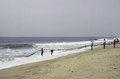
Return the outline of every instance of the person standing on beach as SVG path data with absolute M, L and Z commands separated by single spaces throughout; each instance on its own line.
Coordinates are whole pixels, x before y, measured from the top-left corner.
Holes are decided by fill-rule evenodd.
M 54 50 L 52 48 L 51 51 L 51 55 L 52 55 Z
M 91 41 L 91 50 L 93 50 L 93 45 L 94 45 L 93 41 Z
M 116 41 L 118 45 L 119 42 L 119 39 L 117 37 Z
M 103 47 L 105 50 L 106 40 L 106 39 L 104 37 Z
M 116 41 L 116 39 L 114 39 L 113 44 L 115 49 L 116 45 L 115 47 Z
M 119 45 L 118 46 L 119 43 L 119 38 L 116 38 L 117 48 Z
M 43 56 L 44 50 L 43 52 L 43 48 L 41 48 L 41 56 Z

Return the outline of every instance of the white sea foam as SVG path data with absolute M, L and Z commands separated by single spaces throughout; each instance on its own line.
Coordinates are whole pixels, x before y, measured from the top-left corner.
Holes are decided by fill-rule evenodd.
M 68 55 L 69 54 L 81 52 L 86 50 L 90 49 L 91 41 L 83 41 L 81 42 L 67 42 L 51 43 L 43 43 L 35 44 L 34 43 L 33 48 L 29 49 L 8 49 L 10 48 L 6 49 L 0 49 L 0 52 L 2 52 L 0 56 L 1 56 L 0 59 L 1 57 L 0 61 L 1 59 L 0 64 L 0 69 L 10 68 L 11 67 L 20 65 L 30 63 L 41 61 L 52 59 L 59 57 Z M 99 40 L 94 41 L 94 45 L 103 44 L 103 39 L 99 39 Z M 41 48 L 44 48 L 44 54 L 45 55 L 41 56 L 41 51 L 39 51 Z M 54 49 L 54 51 L 53 55 L 49 54 L 51 53 L 50 50 L 50 49 Z M 106 40 L 107 43 L 114 41 L 112 40 Z M 35 53 L 34 55 L 28 56 L 33 53 L 35 52 L 37 53 Z M 37 51 L 39 52 L 36 52 L 36 51 Z

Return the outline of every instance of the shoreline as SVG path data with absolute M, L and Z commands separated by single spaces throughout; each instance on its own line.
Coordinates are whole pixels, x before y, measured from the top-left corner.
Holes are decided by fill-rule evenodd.
M 71 54 L 75 54 L 75 53 L 81 53 L 90 49 L 90 47 L 86 47 L 86 48 L 78 49 L 78 50 L 67 51 L 63 53 L 60 53 L 58 54 L 58 53 L 57 54 L 53 54 L 52 56 L 51 55 L 49 57 L 47 55 L 46 56 L 40 56 L 40 55 L 38 55 L 36 56 L 36 55 L 32 56 L 32 58 L 26 58 L 26 57 L 24 57 L 23 58 L 19 60 L 19 57 L 18 60 L 8 61 L 7 64 L 4 61 L 3 63 L 1 62 L 2 66 L 0 66 L 0 70 L 3 70 L 3 69 L 8 69 L 13 67 L 16 67 L 16 66 L 22 66 L 22 65 L 31 64 L 31 63 L 42 62 L 42 61 L 52 60 L 52 59 L 55 59 L 60 57 L 63 57 Z M 19 63 L 15 63 L 15 62 L 19 62 Z M 12 63 L 12 64 L 9 64 L 9 63 Z M 22 60 L 23 62 L 21 62 Z M 34 59 L 32 60 L 32 59 Z M 33 60 L 35 60 L 33 61 Z M 35 58 L 34 58 L 35 57 Z M 41 57 L 41 58 L 40 58 Z
M 90 50 L 85 51 L 82 53 L 71 54 L 66 56 L 61 57 L 50 60 L 48 60 L 40 62 L 32 63 L 24 65 L 14 67 L 6 69 L 0 70 L 0 79 L 35 79 L 81 79 L 79 78 L 84 79 L 119 79 L 120 77 L 120 61 L 119 63 L 120 57 L 120 44 L 118 48 L 113 48 L 113 46 L 107 46 L 106 49 L 101 48 L 97 48 L 92 51 Z
M 67 50 L 65 51 L 63 50 L 63 51 L 55 51 L 53 55 L 50 55 L 51 54 L 45 53 L 45 55 L 44 56 L 41 56 L 41 54 L 40 54 L 41 52 L 39 52 L 36 55 L 33 55 L 29 57 L 19 57 L 18 58 L 16 57 L 16 58 L 13 57 L 12 59 L 9 60 L 9 59 L 4 61 L 0 61 L 0 70 L 2 70 L 2 69 L 11 68 L 11 67 L 19 66 L 19 65 L 29 64 L 29 63 L 34 63 L 34 62 L 41 62 L 41 61 L 51 60 L 51 59 L 55 59 L 55 58 L 61 57 L 61 56 L 65 56 L 71 54 L 85 51 L 91 48 L 90 45 L 91 44 L 91 41 L 74 42 L 74 43 L 69 43 L 67 45 L 74 45 L 75 44 L 77 45 L 77 47 L 75 46 L 76 47 L 74 50 Z M 103 43 L 103 39 L 99 39 L 99 40 L 94 41 L 94 44 L 95 45 L 94 48 L 96 48 L 96 47 L 100 47 L 100 46 L 95 46 Z M 107 43 L 111 42 L 112 40 L 109 39 L 109 40 L 108 39 L 106 40 Z M 77 43 L 79 44 L 77 45 Z M 78 45 L 80 46 L 78 47 Z M 62 43 L 63 44 L 63 43 Z M 39 46 L 39 45 L 38 45 Z M 74 46 L 73 46 L 74 47 Z M 37 50 L 37 49 L 36 49 Z M 39 49 L 40 50 L 40 49 Z M 47 52 L 48 52 L 48 51 Z

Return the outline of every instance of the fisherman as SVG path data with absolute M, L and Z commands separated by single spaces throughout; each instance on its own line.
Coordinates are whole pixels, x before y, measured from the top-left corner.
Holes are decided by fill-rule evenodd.
M 119 43 L 119 38 L 116 38 L 117 48 L 119 45 L 118 46 Z
M 93 41 L 91 41 L 91 50 L 93 50 L 93 45 L 94 45 Z
M 104 37 L 103 47 L 105 50 L 106 40 L 106 39 Z
M 116 41 L 116 39 L 114 39 L 113 44 L 115 49 L 116 45 L 115 47 Z
M 52 55 L 54 50 L 53 49 L 49 50 L 51 51 L 51 55 Z
M 117 45 L 119 42 L 119 38 L 116 39 Z
M 44 50 L 43 52 L 43 48 L 41 48 L 41 56 L 43 56 Z

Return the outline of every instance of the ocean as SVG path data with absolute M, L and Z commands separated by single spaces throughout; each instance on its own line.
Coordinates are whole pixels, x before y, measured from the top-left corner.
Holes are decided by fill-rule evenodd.
M 42 61 L 48 59 L 59 57 L 59 56 L 63 56 L 69 54 L 73 52 L 81 51 L 83 49 L 88 46 L 88 48 L 90 48 L 91 42 L 92 41 L 94 41 L 94 45 L 102 44 L 103 42 L 103 37 L 0 37 L 0 69 L 6 68 L 18 65 L 34 62 L 38 61 Z M 107 41 L 107 42 L 111 42 L 113 38 L 109 37 L 105 37 Z M 43 55 L 42 57 L 41 55 L 41 49 L 42 47 L 44 52 Z M 51 55 L 51 50 L 54 50 L 53 55 Z
M 104 37 L 0 37 L 0 44 L 12 44 L 10 43 L 14 44 L 18 43 L 16 44 L 21 44 L 28 43 L 26 44 L 30 43 L 28 44 L 37 43 L 44 43 L 57 42 L 70 42 L 83 41 L 96 40 Z

